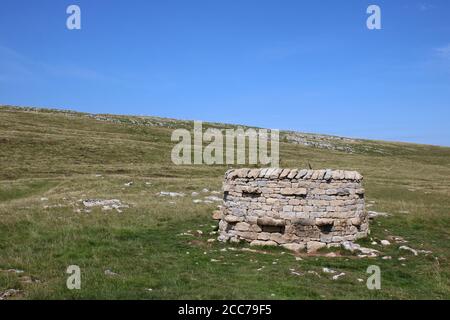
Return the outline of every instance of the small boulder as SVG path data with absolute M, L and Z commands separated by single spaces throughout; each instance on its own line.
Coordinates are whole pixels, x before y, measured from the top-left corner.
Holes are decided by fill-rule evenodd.
M 316 252 L 321 249 L 327 246 L 326 245 L 326 244 L 321 242 L 315 241 L 309 241 L 306 246 L 307 250 L 308 253 L 312 253 Z
M 303 243 L 286 243 L 281 246 L 287 249 L 292 251 L 297 252 L 301 251 L 305 249 L 305 244 Z
M 215 210 L 212 215 L 212 219 L 215 220 L 221 220 L 223 215 L 222 216 L 222 212 L 219 210 Z
M 266 241 L 257 240 L 253 240 L 250 244 L 250 246 L 276 246 L 279 245 L 275 242 L 270 240 Z

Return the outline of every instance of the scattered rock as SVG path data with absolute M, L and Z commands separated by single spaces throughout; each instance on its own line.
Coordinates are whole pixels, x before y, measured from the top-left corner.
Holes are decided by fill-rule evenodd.
M 363 254 L 358 256 L 360 257 L 374 257 L 378 256 L 379 252 L 379 251 L 374 249 L 362 247 L 358 244 L 356 244 L 350 241 L 344 241 L 342 244 L 343 248 L 352 252 L 358 251 L 362 253 Z
M 313 270 L 309 270 L 308 273 L 308 274 L 312 274 L 320 278 L 321 277 L 320 274 Z
M 8 289 L 8 290 L 1 292 L 0 293 L 0 300 L 6 300 L 8 298 L 16 296 L 22 293 L 20 292 L 22 291 L 15 289 Z
M 178 236 L 194 236 L 192 233 L 188 232 L 185 232 L 178 234 Z
M 3 272 L 10 273 L 20 274 L 24 273 L 24 271 L 19 269 L 10 269 L 6 270 L 2 270 Z
M 411 251 L 409 252 L 413 253 L 416 257 L 418 254 L 417 250 L 411 248 L 407 246 L 403 246 L 405 245 L 401 246 L 398 248 L 401 250 Z
M 86 208 L 101 207 L 105 211 L 114 209 L 119 212 L 123 212 L 119 209 L 124 208 L 129 208 L 129 206 L 125 204 L 123 204 L 120 200 L 116 199 L 105 200 L 93 199 L 86 199 L 88 200 L 83 200 L 83 204 Z
M 378 217 L 386 217 L 390 215 L 389 213 L 381 212 L 372 211 L 368 211 L 368 215 L 369 219 L 374 219 Z
M 391 236 L 387 238 L 397 243 L 406 243 L 409 241 L 406 241 L 403 237 L 397 236 Z
M 23 276 L 19 278 L 20 282 L 27 284 L 36 283 L 40 283 L 42 282 L 38 279 L 34 277 L 30 276 Z
M 354 152 L 352 145 L 347 142 L 351 142 L 356 141 L 348 138 L 335 137 L 333 136 L 320 135 L 316 135 L 290 131 L 283 134 L 283 138 L 286 139 L 289 143 L 298 144 L 310 147 L 321 149 L 333 150 L 345 152 L 350 153 Z
M 118 274 L 108 269 L 104 271 L 104 274 L 108 276 L 117 276 Z
M 345 276 L 345 273 L 341 272 L 343 273 L 337 274 L 339 275 L 334 275 L 332 278 L 332 280 L 337 280 L 341 277 Z
M 160 195 L 158 196 L 162 196 L 179 197 L 184 197 L 185 195 L 184 193 L 172 192 L 161 191 L 161 192 L 157 193 Z
M 133 185 L 134 184 L 133 181 L 131 181 L 126 183 L 123 185 L 128 187 Z
M 223 199 L 216 196 L 209 196 L 205 197 L 205 202 L 208 201 L 212 201 L 219 202 L 223 201 L 221 200 Z
M 298 276 L 304 275 L 302 273 L 295 270 L 296 269 L 291 268 L 291 269 L 288 270 L 292 273 L 291 274 Z
M 385 246 L 389 246 L 391 243 L 387 240 L 381 240 L 381 245 Z
M 337 272 L 336 271 L 325 267 L 321 269 L 323 270 L 322 271 L 325 273 L 329 273 L 333 274 Z
M 43 201 L 48 201 L 48 198 L 44 197 L 41 197 L 40 200 Z M 14 290 L 13 288 L 12 290 Z
M 44 205 L 43 208 L 45 209 L 60 208 L 67 207 L 67 205 L 63 204 L 56 204 L 52 205 Z
M 199 193 L 197 192 L 192 192 L 191 195 L 193 197 L 195 197 L 199 195 Z

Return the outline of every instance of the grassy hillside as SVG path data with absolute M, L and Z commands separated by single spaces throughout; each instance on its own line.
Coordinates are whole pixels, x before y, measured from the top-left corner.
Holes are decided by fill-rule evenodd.
M 340 249 L 336 253 L 337 257 L 328 257 L 326 251 L 316 255 L 295 255 L 282 249 L 261 249 L 257 252 L 246 250 L 247 245 L 232 245 L 213 242 L 216 223 L 210 217 L 218 202 L 193 202 L 218 193 L 226 166 L 173 166 L 170 155 L 173 144 L 169 138 L 174 128 L 192 128 L 191 122 L 151 117 L 103 116 L 48 110 L 22 109 L 4 106 L 0 110 L 0 295 L 10 289 L 20 290 L 9 298 L 39 299 L 60 298 L 64 299 L 83 298 L 153 299 L 178 298 L 204 299 L 211 298 L 313 299 L 374 298 L 450 299 L 450 148 L 410 144 L 348 139 L 285 132 L 281 134 L 281 167 L 304 167 L 309 163 L 315 168 L 333 168 L 357 170 L 364 175 L 367 202 L 370 210 L 390 213 L 389 217 L 379 217 L 371 223 L 371 238 L 362 240 L 362 245 L 380 250 L 382 254 L 376 258 L 360 258 Z M 117 199 L 130 206 L 119 211 L 95 208 L 88 212 L 81 201 L 88 199 Z M 366 270 L 369 265 L 379 265 L 382 273 L 382 289 L 374 292 L 366 288 Z M 70 265 L 80 265 L 82 274 L 82 290 L 66 289 L 66 268 Z M 431 252 L 416 255 L 398 248 L 402 245 Z M 323 273 L 324 266 L 346 275 L 334 281 L 331 274 Z M 185 197 L 158 196 L 160 191 L 183 192 Z M 392 244 L 385 247 L 371 242 L 389 238 Z M 408 242 L 401 244 L 392 240 L 394 236 L 402 237 Z

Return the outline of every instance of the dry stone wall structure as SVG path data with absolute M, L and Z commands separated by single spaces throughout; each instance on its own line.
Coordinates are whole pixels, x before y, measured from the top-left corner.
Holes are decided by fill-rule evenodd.
M 367 236 L 369 231 L 368 218 L 365 208 L 364 191 L 362 184 L 363 177 L 356 171 L 330 170 L 319 170 L 265 168 L 263 169 L 233 169 L 226 172 L 223 185 L 224 195 L 224 204 L 219 214 L 219 241 L 226 241 L 237 242 L 243 240 L 248 242 L 252 245 L 279 245 L 295 251 L 307 249 L 310 253 L 326 246 L 330 247 L 339 246 L 345 241 L 351 241 Z

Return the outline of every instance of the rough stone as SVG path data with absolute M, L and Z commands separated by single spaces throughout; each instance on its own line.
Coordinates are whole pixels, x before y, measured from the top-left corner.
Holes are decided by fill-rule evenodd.
M 257 223 L 258 225 L 267 226 L 273 226 L 278 227 L 283 226 L 285 225 L 285 221 L 280 219 L 275 219 L 268 217 L 257 218 Z
M 232 215 L 226 215 L 224 219 L 226 222 L 231 223 L 235 223 L 239 222 L 243 220 L 243 218 Z
M 317 241 L 308 241 L 306 245 L 307 251 L 308 253 L 312 253 L 316 252 L 320 249 L 326 247 L 326 243 L 324 243 Z
M 283 247 L 289 250 L 297 252 L 304 250 L 306 246 L 304 243 L 284 243 L 286 244 L 282 244 L 282 248 Z
M 365 210 L 364 189 L 362 185 L 362 176 L 354 171 L 333 170 L 329 169 L 321 170 L 265 168 L 261 169 L 243 169 L 227 170 L 223 184 L 224 196 L 224 203 L 219 212 L 214 213 L 215 218 L 222 217 L 219 226 L 219 241 L 236 241 L 244 240 L 255 245 L 278 245 L 288 248 L 306 248 L 310 252 L 323 247 L 336 247 L 345 242 L 351 242 L 366 236 L 369 232 L 369 219 Z M 372 255 L 376 253 L 371 249 L 351 246 L 352 250 L 356 250 L 364 255 Z
M 252 246 L 277 246 L 278 244 L 276 242 L 268 240 L 269 241 L 254 240 L 249 244 Z
M 212 215 L 212 219 L 217 220 L 221 220 L 223 216 L 221 211 L 219 210 L 215 210 Z
M 249 231 L 250 229 L 250 224 L 249 224 L 245 222 L 240 222 L 236 223 L 236 224 L 234 229 L 238 231 Z

